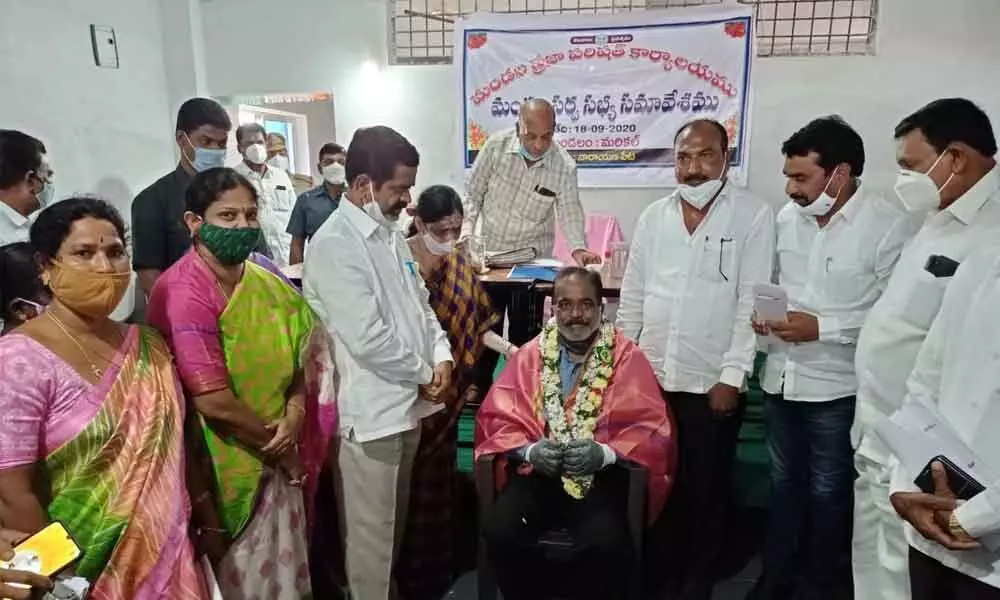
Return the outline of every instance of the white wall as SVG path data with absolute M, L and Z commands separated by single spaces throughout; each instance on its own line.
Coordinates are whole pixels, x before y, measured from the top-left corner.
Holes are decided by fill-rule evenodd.
M 0 72 L 4 84 L 0 96 L 0 127 L 20 129 L 43 140 L 55 162 L 57 199 L 73 193 L 96 193 L 114 202 L 128 220 L 131 197 L 172 166 L 172 127 L 170 123 L 158 0 L 0 0 Z M 114 26 L 117 35 L 121 69 L 99 69 L 93 61 L 89 24 Z
M 307 118 L 308 154 L 306 162 L 310 167 L 310 172 L 315 176 L 320 176 L 316 171 L 319 151 L 326 143 L 337 142 L 345 146 L 348 140 L 338 140 L 335 135 L 335 112 L 334 101 L 322 101 L 320 102 L 302 102 L 266 104 L 266 108 L 284 111 L 302 115 Z
M 1000 13 L 992 0 L 883 0 L 878 27 L 879 53 L 872 57 L 819 57 L 758 59 L 754 66 L 754 97 L 750 152 L 750 188 L 777 205 L 783 203 L 780 144 L 790 133 L 816 116 L 837 112 L 855 126 L 865 139 L 868 152 L 867 181 L 878 187 L 890 186 L 895 172 L 891 131 L 900 118 L 935 97 L 966 96 L 980 103 L 992 116 L 1000 131 L 1000 79 L 996 75 L 995 60 L 1000 54 Z M 381 78 L 362 78 L 361 62 L 371 58 L 385 66 L 386 2 L 377 1 L 288 0 L 284 54 L 267 54 L 246 62 L 241 40 L 273 33 L 273 20 L 259 17 L 271 13 L 272 0 L 215 0 L 202 5 L 206 36 L 205 55 L 209 84 L 214 94 L 262 91 L 332 89 L 337 99 L 337 131 L 345 142 L 356 127 L 379 123 L 393 126 L 415 143 L 423 156 L 418 187 L 438 183 L 460 184 L 462 180 L 454 165 L 457 95 L 450 66 L 388 67 Z M 581 193 L 586 210 L 616 213 L 628 235 L 642 209 L 666 190 L 601 190 L 585 190 Z

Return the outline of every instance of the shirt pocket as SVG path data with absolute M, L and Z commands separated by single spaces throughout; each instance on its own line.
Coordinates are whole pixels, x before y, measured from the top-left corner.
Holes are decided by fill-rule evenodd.
M 944 294 L 951 277 L 936 277 L 922 268 L 908 296 L 904 301 L 903 320 L 924 330 L 928 330 L 931 324 L 939 311 Z
M 698 262 L 698 276 L 705 280 L 718 283 L 736 281 L 738 276 L 735 258 L 735 240 L 733 236 L 715 236 L 707 238 L 700 251 Z
M 862 261 L 852 258 L 828 257 L 825 264 L 826 272 L 824 293 L 830 304 L 839 306 L 856 304 L 864 295 L 869 286 L 874 283 L 874 276 Z

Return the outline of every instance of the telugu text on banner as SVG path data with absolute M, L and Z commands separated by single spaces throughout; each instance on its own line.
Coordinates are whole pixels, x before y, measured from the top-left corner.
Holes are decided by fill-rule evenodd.
M 750 75 L 753 52 L 753 34 L 750 8 L 726 8 L 661 10 L 597 16 L 565 15 L 556 16 L 477 14 L 456 24 L 454 56 L 462 93 L 459 133 L 462 167 L 469 170 L 489 135 L 514 127 L 521 104 L 530 98 L 544 98 L 555 106 L 557 122 L 555 140 L 577 161 L 579 184 L 585 187 L 661 187 L 674 185 L 673 139 L 681 125 L 698 118 L 712 118 L 726 126 L 734 153 L 729 177 L 741 185 L 746 181 Z

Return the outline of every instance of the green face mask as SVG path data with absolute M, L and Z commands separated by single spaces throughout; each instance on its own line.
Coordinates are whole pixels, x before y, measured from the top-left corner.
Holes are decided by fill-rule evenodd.
M 261 236 L 261 229 L 257 227 L 243 227 L 231 228 L 221 227 L 204 222 L 198 233 L 198 238 L 201 242 L 215 257 L 221 264 L 232 266 L 246 261 L 258 244 Z

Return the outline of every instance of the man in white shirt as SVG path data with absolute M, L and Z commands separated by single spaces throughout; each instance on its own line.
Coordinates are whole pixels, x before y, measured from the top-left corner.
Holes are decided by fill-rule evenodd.
M 333 337 L 341 392 L 338 400 L 340 425 L 339 466 L 342 478 L 341 495 L 345 523 L 347 576 L 352 597 L 367 600 L 384 600 L 395 595 L 391 572 L 405 525 L 412 464 L 419 443 L 421 419 L 439 410 L 443 392 L 451 385 L 452 355 L 448 340 L 428 302 L 428 294 L 417 266 L 396 224 L 401 212 L 409 204 L 419 162 L 417 150 L 400 134 L 386 126 L 358 129 L 348 149 L 345 163 L 348 189 L 337 211 L 319 228 L 304 262 L 304 294 Z
M 815 599 L 840 597 L 841 570 L 849 551 L 854 472 L 850 433 L 854 417 L 857 382 L 854 367 L 854 351 L 862 323 L 886 286 L 903 246 L 919 228 L 920 221 L 860 184 L 866 158 L 862 137 L 838 116 L 815 119 L 783 142 L 785 190 L 791 200 L 777 215 L 777 282 L 787 293 L 790 309 L 786 320 L 754 325 L 760 335 L 773 334 L 761 383 L 765 396 L 765 419 L 771 462 L 769 522 L 763 560 L 765 573 L 755 592 L 755 600 L 801 597 Z
M 730 153 L 725 127 L 712 120 L 696 120 L 682 127 L 675 140 L 677 191 L 647 208 L 640 217 L 622 287 L 617 323 L 626 336 L 636 341 L 650 360 L 676 418 L 679 434 L 680 471 L 670 510 L 678 528 L 670 537 L 681 545 L 671 562 L 681 577 L 679 597 L 685 600 L 706 600 L 711 597 L 715 564 L 723 541 L 725 513 L 729 496 L 736 444 L 745 406 L 743 393 L 756 353 L 756 339 L 750 321 L 753 304 L 753 284 L 770 281 L 774 249 L 774 213 L 768 205 L 743 190 L 736 190 L 726 179 Z
M 908 383 L 908 393 L 904 403 L 918 403 L 930 408 L 977 457 L 974 474 L 986 489 L 964 503 L 957 500 L 942 466 L 932 467 L 934 493 L 921 493 L 913 481 L 917 475 L 900 465 L 894 469 L 891 501 L 898 514 L 910 524 L 905 529 L 908 542 L 910 581 L 914 600 L 945 598 L 972 600 L 1000 599 L 1000 555 L 988 548 L 996 548 L 996 534 L 1000 533 L 1000 405 L 1000 379 L 997 375 L 1000 350 L 1000 248 L 994 247 L 966 258 L 948 288 L 939 312 L 920 351 Z
M 17 130 L 0 130 L 0 245 L 28 241 L 31 222 L 30 215 L 51 202 L 54 189 L 53 179 L 54 173 L 49 164 L 46 155 L 46 148 L 42 142 L 31 136 Z
M 289 264 L 291 250 L 292 236 L 286 232 L 296 198 L 295 191 L 287 172 L 267 165 L 266 132 L 261 125 L 254 123 L 241 125 L 236 131 L 237 148 L 244 159 L 233 169 L 251 181 L 259 194 L 260 222 L 262 231 L 273 261 L 281 268 Z
M 906 393 L 906 382 L 956 266 L 974 249 L 1000 239 L 1000 172 L 994 158 L 997 146 L 988 115 L 967 99 L 937 99 L 901 121 L 896 127 L 897 161 L 901 169 L 895 188 L 899 201 L 912 212 L 928 215 L 921 229 L 903 251 L 885 292 L 870 312 L 859 337 L 855 363 L 859 383 L 852 441 L 856 449 L 856 469 L 853 550 L 852 557 L 856 600 L 901 600 L 910 598 L 907 571 L 907 548 L 901 523 L 889 503 L 889 451 L 873 431 L 876 423 L 899 408 Z

